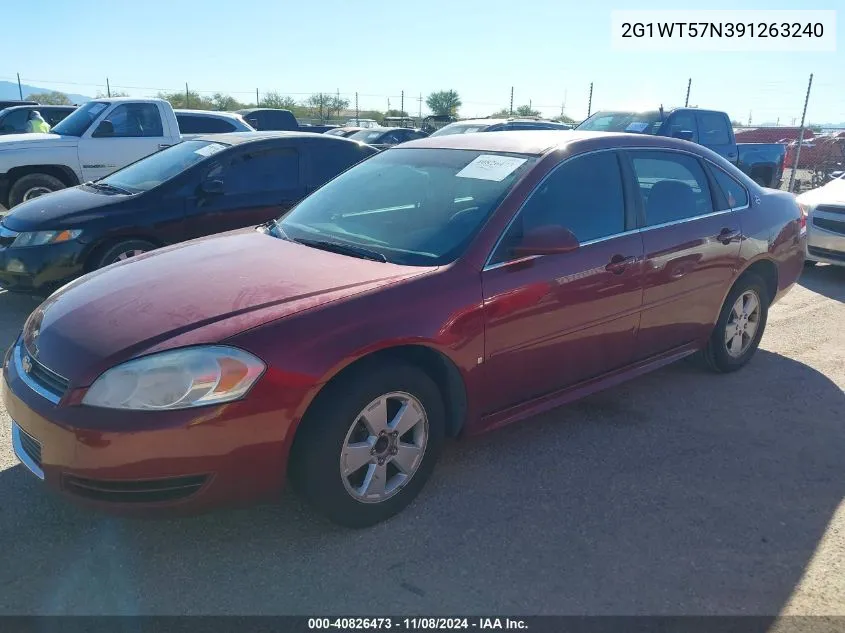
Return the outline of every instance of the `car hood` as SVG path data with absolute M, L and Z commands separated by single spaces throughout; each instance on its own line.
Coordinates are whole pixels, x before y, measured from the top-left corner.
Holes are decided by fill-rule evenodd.
M 20 232 L 29 231 L 74 228 L 83 224 L 93 217 L 99 217 L 98 210 L 126 201 L 131 196 L 98 192 L 83 185 L 61 190 L 26 201 L 14 207 L 3 219 L 3 224 L 9 229 Z
M 0 136 L 0 151 L 20 149 L 37 145 L 41 145 L 49 141 L 52 146 L 72 146 L 77 145 L 79 138 L 71 136 L 63 136 L 51 133 L 26 133 L 24 134 L 13 134 Z
M 845 179 L 839 178 L 816 189 L 803 193 L 797 198 L 800 202 L 813 205 L 828 204 L 841 205 L 845 204 Z
M 69 380 L 72 387 L 88 386 L 103 370 L 136 356 L 184 345 L 218 342 L 267 322 L 431 271 L 431 268 L 409 267 L 361 259 L 318 250 L 270 236 L 253 229 L 236 231 L 173 246 L 107 267 L 67 284 L 36 309 L 25 324 L 23 335 L 26 342 L 34 338 L 37 358 L 50 369 Z

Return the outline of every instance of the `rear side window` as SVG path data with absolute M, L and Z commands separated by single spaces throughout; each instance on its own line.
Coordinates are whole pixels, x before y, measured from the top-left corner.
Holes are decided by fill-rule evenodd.
M 232 123 L 222 118 L 177 114 L 176 116 L 179 127 L 180 133 L 187 134 L 222 133 L 235 131 L 235 125 Z
M 280 148 L 279 149 L 261 150 L 244 153 L 234 158 L 228 167 L 223 173 L 224 184 L 227 194 L 248 194 L 263 191 L 284 190 L 299 187 L 299 153 L 293 148 Z
M 727 118 L 722 115 L 714 113 L 699 113 L 699 133 L 700 143 L 704 145 L 725 145 L 730 144 L 730 135 Z
M 713 212 L 712 201 L 705 173 L 699 161 L 692 156 L 675 152 L 643 151 L 630 153 L 632 164 L 643 202 L 646 226 L 653 226 L 686 219 Z
M 711 171 L 717 184 L 724 196 L 726 203 L 725 207 L 716 210 L 734 209 L 748 206 L 749 202 L 748 194 L 745 188 L 736 180 L 718 167 L 712 166 Z M 724 205 L 719 204 L 720 208 Z
M 315 187 L 321 186 L 355 164 L 375 153 L 371 148 L 343 142 L 341 148 L 338 143 L 313 143 L 307 153 L 311 167 L 308 185 Z
M 511 260 L 511 250 L 521 239 L 525 233 L 542 226 L 559 225 L 569 229 L 581 243 L 615 235 L 625 231 L 625 213 L 622 181 L 618 157 L 614 152 L 600 152 L 572 159 L 559 167 L 532 193 L 507 231 L 491 261 L 495 263 Z

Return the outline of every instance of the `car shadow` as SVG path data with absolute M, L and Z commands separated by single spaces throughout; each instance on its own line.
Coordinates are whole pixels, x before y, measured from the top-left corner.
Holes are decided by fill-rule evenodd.
M 19 334 L 24 322 L 28 316 L 43 300 L 32 296 L 12 293 L 0 289 L 0 358 L 9 346 L 13 344 Z
M 784 608 L 807 568 L 845 491 L 841 468 L 845 445 L 845 397 L 841 388 L 812 367 L 761 349 L 747 369 L 730 375 L 712 375 L 683 362 L 521 424 L 448 445 L 434 476 L 418 500 L 396 518 L 367 530 L 346 531 L 316 517 L 288 492 L 279 503 L 176 520 L 128 520 L 84 511 L 46 493 L 42 485 L 19 465 L 0 472 L 0 539 L 5 545 L 0 580 L 0 613 L 99 614 L 360 614 L 495 614 L 777 614 Z
M 798 283 L 802 286 L 812 291 L 838 301 L 845 301 L 845 267 L 822 264 L 810 267 L 805 267 Z

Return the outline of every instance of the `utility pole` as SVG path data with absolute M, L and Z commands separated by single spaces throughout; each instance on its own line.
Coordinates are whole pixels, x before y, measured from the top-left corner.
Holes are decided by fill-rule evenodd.
M 588 111 L 587 115 L 588 119 L 591 114 L 591 107 L 593 91 L 593 82 L 591 82 L 590 85 L 588 103 Z
M 359 109 L 358 92 L 355 92 L 355 113 L 356 125 L 360 124 L 359 117 Z
M 689 100 L 691 85 L 691 78 L 689 78 L 688 83 L 686 94 L 685 104 L 685 108 L 689 106 Z
M 324 120 L 323 113 L 323 105 L 324 97 L 323 99 L 323 94 L 321 91 L 320 96 L 320 121 L 322 124 Z
M 400 112 L 401 112 L 400 116 L 404 116 L 405 115 L 404 106 L 404 90 L 402 90 L 401 93 Z
M 23 96 L 22 91 L 21 82 L 19 73 L 17 73 L 17 80 L 19 91 L 20 100 L 23 100 Z
M 798 137 L 798 144 L 796 150 L 795 158 L 789 183 L 788 190 L 791 194 L 794 184 L 796 171 L 798 167 L 803 140 L 804 129 L 809 97 L 813 79 L 813 75 L 811 72 L 809 79 L 801 121 Z
M 259 90 L 260 89 L 256 88 L 256 107 L 260 107 Z
M 510 100 L 510 106 L 509 111 L 511 117 L 513 114 L 513 106 L 514 92 L 514 88 L 512 85 L 511 89 Z
M 190 108 L 190 100 L 188 83 L 186 82 L 185 86 L 186 90 L 186 108 Z
M 748 126 L 751 127 L 752 123 L 752 110 L 750 110 L 749 113 L 748 122 Z
M 420 93 L 419 100 L 419 109 L 418 118 L 420 119 L 420 123 L 421 125 L 422 118 L 421 114 L 422 104 L 422 93 Z
M 107 96 L 110 97 L 111 97 L 110 88 L 110 83 L 108 77 L 107 78 Z

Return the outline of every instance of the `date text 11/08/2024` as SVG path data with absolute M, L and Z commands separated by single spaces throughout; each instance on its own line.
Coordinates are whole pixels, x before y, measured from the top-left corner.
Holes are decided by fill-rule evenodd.
M 375 630 L 413 631 L 418 630 L 438 631 L 455 630 L 524 630 L 529 628 L 524 620 L 508 618 L 445 618 L 441 617 L 367 618 L 355 617 L 351 618 L 308 618 L 308 630 L 338 630 L 342 631 Z

